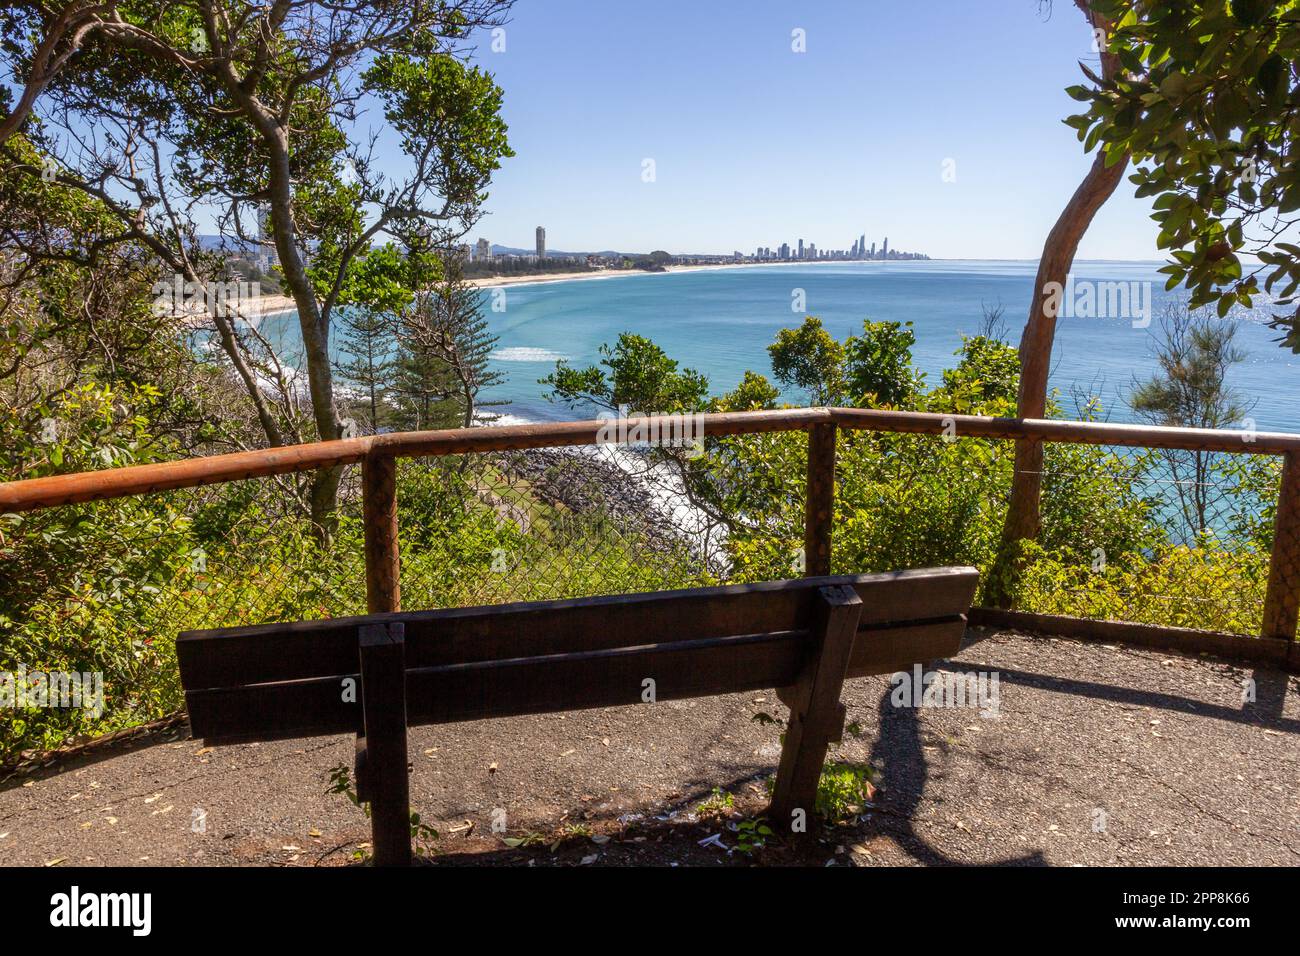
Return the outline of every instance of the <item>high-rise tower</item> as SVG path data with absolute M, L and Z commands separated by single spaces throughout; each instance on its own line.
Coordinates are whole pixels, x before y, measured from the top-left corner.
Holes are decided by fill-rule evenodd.
M 546 256 L 546 232 L 543 226 L 536 227 L 536 254 L 539 259 L 544 259 Z

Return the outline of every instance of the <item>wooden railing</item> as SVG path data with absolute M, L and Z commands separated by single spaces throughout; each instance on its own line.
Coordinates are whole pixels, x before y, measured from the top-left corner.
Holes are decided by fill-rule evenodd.
M 830 573 L 836 444 L 840 429 L 961 437 L 1282 456 L 1284 462 L 1260 637 L 1294 642 L 1300 605 L 1300 434 L 1178 428 L 1104 423 L 1002 418 L 849 408 L 806 408 L 702 415 L 706 437 L 800 430 L 809 432 L 805 538 L 806 574 L 823 575 Z M 395 459 L 535 448 L 593 445 L 606 422 L 595 420 L 378 435 L 4 483 L 0 484 L 0 513 L 26 512 L 61 505 L 362 463 L 368 603 L 373 612 L 401 609 L 395 477 Z M 1073 619 L 1072 629 L 1122 641 L 1126 635 L 1100 623 Z M 1262 652 L 1265 659 L 1294 659 L 1293 647 Z M 1127 625 L 1148 632 L 1168 631 L 1171 639 L 1188 632 L 1182 629 Z M 658 419 L 628 419 L 629 431 L 644 422 L 657 429 Z M 1222 641 L 1201 647 L 1224 649 Z

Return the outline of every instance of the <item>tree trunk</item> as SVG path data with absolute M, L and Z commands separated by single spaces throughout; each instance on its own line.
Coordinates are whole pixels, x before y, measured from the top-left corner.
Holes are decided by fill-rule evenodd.
M 1018 417 L 1041 418 L 1045 415 L 1049 374 L 1060 294 L 1053 291 L 1065 288 L 1077 248 L 1095 214 L 1116 189 L 1128 165 L 1128 155 L 1108 167 L 1104 150 L 1099 150 L 1090 169 L 1048 235 L 1041 256 L 1028 318 L 1019 347 L 1021 369 L 1018 394 Z M 1037 538 L 1041 529 L 1040 504 L 1044 453 L 1042 441 L 1026 440 L 1016 442 L 1011 493 L 995 569 L 988 582 L 985 600 L 995 606 L 1009 607 L 1020 567 L 1020 542 Z M 1109 81 L 1119 75 L 1120 66 L 1114 54 L 1101 52 L 1102 80 Z M 1075 0 L 1093 28 L 1110 30 L 1108 24 L 1090 10 L 1087 0 Z
M 292 210 L 292 187 L 287 136 L 283 129 L 276 128 L 270 135 L 263 134 L 269 148 L 269 205 L 280 266 L 297 308 L 306 363 L 310 398 L 319 442 L 341 438 L 342 425 L 336 406 L 329 350 L 329 318 L 322 313 L 296 238 Z M 335 509 L 341 474 L 340 468 L 323 468 L 314 473 L 311 491 L 312 519 L 321 540 L 328 543 L 336 522 Z

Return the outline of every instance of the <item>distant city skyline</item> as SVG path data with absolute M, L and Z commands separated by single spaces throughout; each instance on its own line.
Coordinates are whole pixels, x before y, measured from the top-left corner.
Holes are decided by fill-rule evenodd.
M 1078 62 L 1097 64 L 1088 27 L 1074 5 L 1058 4 L 1047 14 L 1035 0 L 981 4 L 944 0 L 909 10 L 845 0 L 803 6 L 786 0 L 710 5 L 663 0 L 651 18 L 640 7 L 573 0 L 516 3 L 499 53 L 482 44 L 474 59 L 504 88 L 503 113 L 516 154 L 494 176 L 480 229 L 526 247 L 537 223 L 545 222 L 550 246 L 572 250 L 609 249 L 721 254 L 819 236 L 889 235 L 891 248 L 921 251 L 935 258 L 1033 259 L 1092 160 L 1062 120 L 1080 109 L 1063 89 L 1083 81 Z M 1081 259 L 1162 259 L 1148 200 L 1137 200 L 1126 180 L 1094 221 L 1078 253 Z M 1019 50 L 1014 83 L 991 49 Z M 806 34 L 806 53 L 793 52 L 790 35 L 797 28 Z M 739 85 L 719 87 L 720 77 L 733 77 Z M 834 245 L 852 251 L 850 238 Z
M 770 260 L 845 261 L 930 259 L 922 252 L 890 250 L 888 236 L 881 241 L 879 255 L 875 241 L 867 248 L 865 232 L 847 248 L 825 249 L 799 238 L 795 246 L 783 242 L 777 247 L 757 246 L 752 254 L 736 249 L 728 256 L 737 259 Z M 465 243 L 463 248 L 470 252 L 472 259 L 492 258 L 506 252 L 520 258 L 544 260 L 548 255 L 546 227 L 538 225 L 535 230 L 535 245 L 533 254 L 524 253 L 525 247 L 492 242 L 488 237 L 480 236 L 472 247 Z M 615 249 L 612 245 L 589 249 L 551 250 L 550 255 L 561 257 L 589 256 L 603 252 L 616 251 L 628 254 L 647 255 L 654 250 Z M 729 254 L 704 252 L 687 248 L 663 248 L 667 252 L 678 257 L 720 256 L 726 258 Z

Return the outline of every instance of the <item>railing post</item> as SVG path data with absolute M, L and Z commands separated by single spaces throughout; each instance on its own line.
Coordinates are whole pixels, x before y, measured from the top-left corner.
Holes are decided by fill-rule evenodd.
M 401 610 L 400 589 L 400 565 L 396 492 L 396 459 L 390 455 L 371 455 L 363 459 L 362 470 L 367 606 L 370 613 L 392 612 Z
M 1296 640 L 1297 618 L 1300 608 L 1300 452 L 1290 452 L 1285 455 L 1274 528 L 1274 536 L 1261 633 L 1263 637 L 1281 638 L 1290 641 Z
M 834 482 L 836 455 L 837 427 L 834 423 L 814 424 L 809 431 L 805 515 L 804 555 L 805 559 L 805 577 L 830 575 L 831 561 L 831 535 L 834 501 Z

